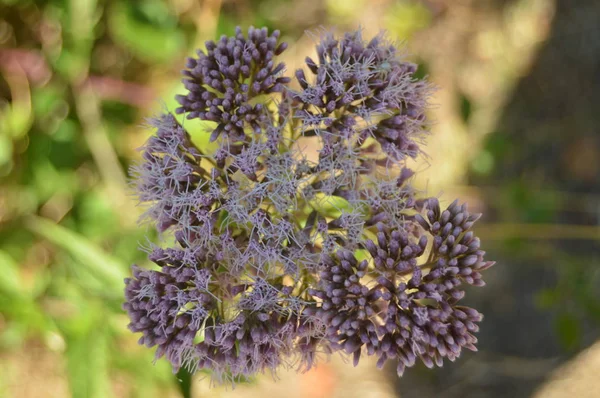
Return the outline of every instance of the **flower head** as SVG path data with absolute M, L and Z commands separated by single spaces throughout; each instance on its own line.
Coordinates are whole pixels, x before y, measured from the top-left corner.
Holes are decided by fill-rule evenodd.
M 407 157 L 415 157 L 419 152 L 418 141 L 425 132 L 426 126 L 425 112 L 430 88 L 427 84 L 414 78 L 416 65 L 405 61 L 397 48 L 380 35 L 367 42 L 363 40 L 361 30 L 345 34 L 342 39 L 337 39 L 331 34 L 326 34 L 317 47 L 318 62 L 306 57 L 306 64 L 315 79 L 308 79 L 302 69 L 296 71 L 296 78 L 302 89 L 294 97 L 303 104 L 298 116 L 303 119 L 305 129 L 314 129 L 331 145 L 340 140 L 355 140 L 362 142 L 371 136 L 378 141 L 384 153 L 394 160 L 401 160 Z
M 178 112 L 215 123 L 210 135 L 219 145 L 214 152 L 198 149 L 185 129 L 169 112 L 151 122 L 156 131 L 143 148 L 142 162 L 132 169 L 139 201 L 149 207 L 144 216 L 173 241 L 169 248 L 153 247 L 148 257 L 159 269 L 133 268 L 133 277 L 126 280 L 124 308 L 130 317 L 130 330 L 141 333 L 140 343 L 157 347 L 156 357 L 166 356 L 176 370 L 183 366 L 191 370 L 210 369 L 217 381 L 231 380 L 295 365 L 303 371 L 312 368 L 320 357 L 336 351 L 353 356 L 356 365 L 363 353 L 378 356 L 380 367 L 389 359 L 398 360 L 398 374 L 420 360 L 429 367 L 458 358 L 463 348 L 474 350 L 481 313 L 458 304 L 465 294 L 463 285 L 484 286 L 481 272 L 494 264 L 486 259 L 471 228 L 480 215 L 469 213 L 466 206 L 453 203 L 442 212 L 437 199 L 423 197 L 410 184 L 413 174 L 404 161 L 417 155 L 427 128 L 425 113 L 430 85 L 414 77 L 415 66 L 405 61 L 397 49 L 380 35 L 367 42 L 357 31 L 338 39 L 327 33 L 317 47 L 318 61 L 306 60 L 311 79 L 302 71 L 295 72 L 300 90 L 289 88 L 290 79 L 282 75 L 285 65 L 274 60 L 287 46 L 279 41 L 279 32 L 250 28 L 246 37 L 238 27 L 234 37 L 206 43 L 206 51 L 189 60 L 183 76 L 187 94 L 178 97 Z M 301 136 L 318 136 L 320 145 L 318 159 L 312 162 L 297 143 Z
M 206 41 L 206 52 L 198 50 L 198 58 L 189 58 L 184 73 L 183 84 L 188 91 L 186 95 L 176 96 L 181 106 L 177 109 L 177 113 L 187 113 L 187 119 L 198 118 L 218 123 L 211 136 L 213 141 L 222 133 L 235 140 L 245 141 L 245 128 L 250 128 L 258 134 L 262 131 L 261 123 L 265 122 L 267 117 L 263 103 L 252 104 L 252 100 L 260 95 L 281 92 L 290 79 L 281 75 L 285 68 L 284 64 L 275 62 L 275 57 L 279 55 L 287 48 L 287 44 L 279 41 L 280 31 L 275 31 L 270 34 L 266 28 L 258 29 L 250 28 L 246 38 L 238 26 L 234 37 L 222 36 L 218 42 Z

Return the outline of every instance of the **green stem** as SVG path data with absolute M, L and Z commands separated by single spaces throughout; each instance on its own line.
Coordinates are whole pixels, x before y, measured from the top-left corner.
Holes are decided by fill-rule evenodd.
M 192 398 L 192 376 L 186 367 L 181 367 L 174 377 L 176 377 L 178 386 L 180 391 L 183 398 Z

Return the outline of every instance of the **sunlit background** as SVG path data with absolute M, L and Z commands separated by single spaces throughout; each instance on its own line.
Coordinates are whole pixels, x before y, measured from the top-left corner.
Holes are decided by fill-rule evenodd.
M 600 2 L 593 0 L 301 0 L 47 0 L 0 0 L 0 397 L 348 397 L 597 397 L 600 385 L 600 292 Z M 283 54 L 289 71 L 301 66 L 322 28 L 343 32 L 360 26 L 368 37 L 384 29 L 404 44 L 407 54 L 438 87 L 430 117 L 435 121 L 427 149 L 428 158 L 414 166 L 421 171 L 418 184 L 447 204 L 457 196 L 485 215 L 477 230 L 491 258 L 499 262 L 486 276 L 488 287 L 467 292 L 466 302 L 484 312 L 478 354 L 466 353 L 457 362 L 432 371 L 418 365 L 398 380 L 394 366 L 379 372 L 368 359 L 355 368 L 337 358 L 303 375 L 285 371 L 276 383 L 268 374 L 228 389 L 210 389 L 206 374 L 196 375 L 190 383 L 173 375 L 166 360 L 153 361 L 153 351 L 138 346 L 121 309 L 123 282 L 132 263 L 146 264 L 145 254 L 137 249 L 153 232 L 136 224 L 139 213 L 127 184 L 127 167 L 140 158 L 137 149 L 152 132 L 143 127 L 144 119 L 165 108 L 174 110 L 173 95 L 180 90 L 180 70 L 186 59 L 207 40 L 233 33 L 235 25 L 279 28 L 291 48 Z M 191 134 L 204 134 L 199 127 Z

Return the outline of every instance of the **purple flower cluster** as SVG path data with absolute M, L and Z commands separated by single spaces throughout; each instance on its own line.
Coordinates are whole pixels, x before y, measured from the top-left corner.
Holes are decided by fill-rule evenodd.
M 202 167 L 202 156 L 200 150 L 193 145 L 188 133 L 182 128 L 171 114 L 167 114 L 151 121 L 151 125 L 157 129 L 156 135 L 149 139 L 143 149 L 143 162 L 132 169 L 135 176 L 136 189 L 140 202 L 152 204 L 143 217 L 156 222 L 159 231 L 164 231 L 171 227 L 183 222 L 188 223 L 190 218 L 198 218 L 201 209 L 210 209 L 214 202 L 215 192 L 211 192 L 210 176 L 206 168 Z
M 181 106 L 177 109 L 177 113 L 187 112 L 187 119 L 198 118 L 218 123 L 211 136 L 211 140 L 216 140 L 220 134 L 226 134 L 233 141 L 246 141 L 245 127 L 249 127 L 256 133 L 260 133 L 267 118 L 263 103 L 252 104 L 251 101 L 260 95 L 283 91 L 285 85 L 291 80 L 287 77 L 280 76 L 285 68 L 284 63 L 276 63 L 274 58 L 288 48 L 286 43 L 278 43 L 280 32 L 275 31 L 269 35 L 267 28 L 258 29 L 250 28 L 246 39 L 238 26 L 235 37 L 223 37 L 216 43 L 210 40 L 206 44 L 206 53 L 198 50 L 198 58 L 189 58 L 183 74 L 187 77 L 183 81 L 185 87 L 189 92 L 186 96 L 178 95 L 177 99 Z
M 297 300 L 290 297 L 291 289 L 287 287 L 275 287 L 260 277 L 249 283 L 231 285 L 232 279 L 219 275 L 217 262 L 205 259 L 203 264 L 195 266 L 186 266 L 184 251 L 179 249 L 154 249 L 149 258 L 161 267 L 161 271 L 146 270 L 133 266 L 133 278 L 127 280 L 126 299 L 124 306 L 131 319 L 130 330 L 143 333 L 139 342 L 150 347 L 157 345 L 157 358 L 164 356 L 170 361 L 175 369 L 186 365 L 192 370 L 210 367 L 218 377 L 244 375 L 248 376 L 269 369 L 273 371 L 282 364 L 283 358 L 291 356 L 299 330 L 296 305 Z M 223 311 L 224 299 L 239 296 L 237 308 L 231 312 Z
M 463 285 L 484 286 L 481 272 L 491 266 L 471 228 L 479 216 L 454 202 L 442 212 L 436 199 L 419 197 L 409 183 L 414 173 L 405 166 L 405 158 L 418 156 L 420 140 L 427 131 L 426 111 L 430 85 L 414 78 L 415 66 L 403 60 L 398 50 L 380 35 L 365 43 L 360 32 L 346 34 L 340 41 L 327 33 L 317 47 L 318 63 L 307 57 L 307 68 L 316 76 L 310 82 L 303 71 L 296 72 L 298 88 L 284 75 L 284 64 L 275 60 L 287 47 L 279 41 L 279 32 L 250 28 L 246 37 L 238 27 L 234 37 L 206 43 L 206 51 L 189 60 L 183 82 L 189 93 L 178 97 L 178 113 L 216 123 L 210 137 L 219 144 L 215 152 L 196 147 L 184 127 L 169 112 L 151 122 L 156 131 L 143 148 L 142 162 L 133 168 L 138 197 L 148 208 L 144 216 L 164 235 L 169 247 L 152 247 L 148 259 L 161 269 L 151 270 L 133 266 L 133 277 L 126 280 L 124 308 L 130 317 L 130 330 L 142 333 L 140 343 L 157 348 L 156 357 L 166 356 L 176 370 L 185 365 L 190 371 L 209 369 L 218 381 L 237 379 L 287 366 L 310 369 L 322 354 L 337 352 L 353 356 L 356 365 L 362 353 L 378 356 L 381 367 L 389 359 L 397 359 L 399 375 L 419 359 L 429 367 L 458 357 L 463 348 L 474 350 L 481 313 L 458 304 L 464 295 Z M 301 135 L 319 137 L 318 161 L 311 162 L 296 142 Z
M 324 257 L 319 287 L 311 292 L 323 302 L 315 313 L 328 325 L 327 336 L 334 347 L 354 356 L 354 363 L 358 363 L 363 345 L 369 355 L 376 354 L 379 359 L 378 366 L 382 366 L 389 359 L 398 359 L 397 373 L 401 376 L 405 368 L 413 366 L 419 357 L 427 367 L 442 366 L 444 357 L 454 361 L 464 348 L 475 350 L 476 339 L 472 334 L 478 330 L 476 323 L 483 318 L 475 309 L 455 305 L 465 294 L 459 287 L 464 284 L 483 286 L 480 273 L 494 264 L 483 260 L 484 251 L 479 250 L 479 241 L 469 229 L 480 215 L 469 215 L 465 206 L 459 207 L 454 203 L 441 214 L 437 200 L 428 200 L 430 225 L 419 215 L 419 219 L 424 225 L 425 233 L 411 233 L 404 229 L 389 229 L 379 222 L 376 242 L 366 239 L 363 246 L 369 253 L 372 264 L 366 259 L 359 261 L 353 252 L 341 248 L 334 257 Z
M 303 119 L 305 128 L 322 136 L 326 145 L 333 146 L 341 140 L 353 140 L 360 146 L 369 136 L 378 141 L 382 151 L 394 160 L 401 160 L 408 156 L 416 157 L 419 152 L 418 141 L 426 130 L 425 108 L 430 86 L 413 78 L 417 66 L 402 59 L 396 46 L 385 42 L 383 35 L 377 36 L 367 43 L 363 41 L 360 31 L 347 33 L 339 40 L 327 33 L 317 47 L 318 63 L 307 56 L 306 64 L 311 73 L 315 75 L 314 82 L 309 80 L 302 69 L 296 70 L 296 78 L 302 89 L 294 94 L 294 98 L 303 104 L 296 115 Z

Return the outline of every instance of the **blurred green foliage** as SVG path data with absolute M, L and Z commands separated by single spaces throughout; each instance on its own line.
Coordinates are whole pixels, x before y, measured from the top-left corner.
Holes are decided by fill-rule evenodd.
M 115 395 L 114 379 L 120 375 L 128 380 L 126 396 L 162 396 L 165 389 L 176 389 L 175 379 L 166 363 L 160 361 L 154 364 L 152 351 L 137 347 L 135 336 L 126 329 L 127 320 L 121 309 L 123 285 L 130 263 L 145 263 L 145 254 L 137 249 L 148 231 L 135 224 L 138 213 L 125 182 L 125 171 L 136 155 L 132 148 L 144 141 L 134 126 L 149 112 L 160 85 L 173 86 L 177 79 L 177 73 L 170 73 L 173 64 L 181 63 L 193 38 L 194 24 L 180 21 L 171 4 L 160 0 L 140 2 L 81 0 L 44 1 L 2 1 L 0 5 L 0 177 L 0 352 L 20 355 L 32 339 L 43 341 L 48 351 L 64 358 L 64 368 L 59 371 L 68 376 L 68 387 L 73 397 L 106 397 Z M 153 74 L 168 76 L 154 88 L 149 83 Z M 0 377 L 0 386 L 25 380 L 7 380 L 11 371 Z M 16 361 L 5 366 L 21 366 Z

